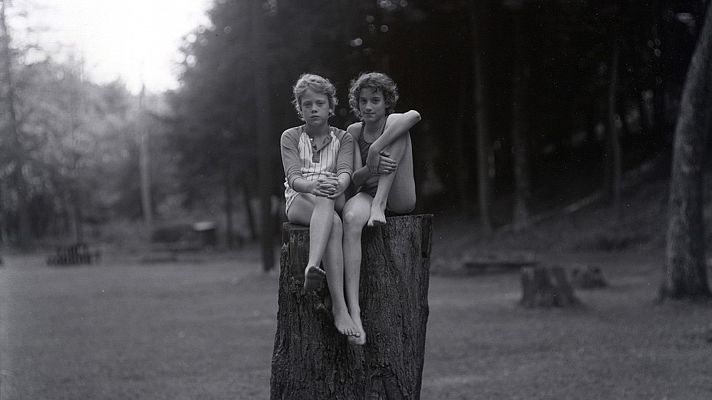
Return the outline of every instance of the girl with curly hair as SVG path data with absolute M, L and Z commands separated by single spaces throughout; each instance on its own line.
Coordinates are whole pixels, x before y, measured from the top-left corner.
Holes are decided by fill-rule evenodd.
M 343 212 L 343 241 L 346 299 L 349 313 L 360 334 L 348 339 L 355 344 L 365 344 L 366 338 L 360 315 L 359 294 L 360 264 L 362 259 L 361 246 L 361 236 L 364 226 L 386 225 L 385 210 L 398 214 L 411 212 L 415 206 L 416 199 L 413 166 L 412 146 L 409 129 L 421 120 L 420 114 L 413 110 L 403 113 L 395 113 L 394 109 L 398 98 L 397 86 L 388 75 L 376 72 L 362 74 L 350 84 L 349 105 L 362 122 L 351 124 L 346 130 L 355 141 L 352 182 L 358 192 L 346 202 Z

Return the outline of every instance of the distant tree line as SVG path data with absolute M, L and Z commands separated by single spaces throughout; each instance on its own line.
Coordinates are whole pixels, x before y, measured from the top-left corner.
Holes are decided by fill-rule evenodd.
M 34 42 L 31 32 L 22 35 L 26 41 L 13 40 L 13 28 L 9 21 L 23 19 L 22 11 L 10 8 L 7 2 L 1 2 L 0 17 L 0 181 L 0 244 L 26 247 L 38 239 L 55 238 L 79 242 L 89 239 L 93 232 L 84 232 L 87 226 L 102 224 L 112 219 L 140 217 L 137 131 L 143 124 L 159 134 L 164 123 L 157 118 L 139 113 L 136 96 L 131 95 L 122 82 L 98 85 L 85 78 L 83 60 L 75 55 L 61 61 Z M 161 197 L 170 192 L 170 179 L 152 188 Z M 164 147 L 160 135 L 155 135 L 156 147 Z M 157 161 L 171 156 L 155 152 Z M 162 166 L 158 161 L 157 168 L 167 168 L 167 164 Z
M 176 119 L 175 142 L 187 176 L 211 177 L 223 183 L 226 200 L 233 189 L 248 193 L 255 185 L 257 157 L 268 157 L 275 166 L 279 165 L 277 139 L 282 129 L 299 123 L 289 102 L 291 85 L 300 73 L 307 71 L 323 74 L 336 83 L 341 101 L 332 124 L 343 126 L 354 120 L 345 101 L 349 81 L 361 71 L 382 70 L 392 75 L 400 85 L 402 109 L 421 109 L 425 120 L 414 131 L 420 207 L 429 210 L 447 210 L 455 205 L 458 211 L 479 214 L 488 227 L 514 222 L 525 227 L 527 216 L 599 191 L 619 209 L 622 173 L 654 158 L 668 156 L 684 76 L 698 33 L 703 9 L 701 1 L 568 2 L 564 1 L 316 1 L 292 2 L 275 0 L 262 2 L 261 18 L 250 19 L 250 1 L 216 1 L 210 12 L 210 23 L 185 37 L 182 87 L 171 96 Z M 251 25 L 263 24 L 267 33 L 263 49 L 269 83 L 267 93 L 254 93 L 252 64 Z M 258 153 L 255 99 L 266 95 L 271 111 L 268 155 Z M 273 168 L 272 191 L 278 198 L 281 190 L 281 170 Z
M 343 127 L 356 118 L 349 112 L 346 97 L 349 81 L 362 71 L 381 70 L 393 76 L 402 92 L 398 110 L 418 109 L 425 119 L 413 130 L 419 209 L 477 214 L 485 231 L 507 224 L 523 229 L 532 215 L 598 192 L 619 208 L 622 174 L 648 160 L 669 157 L 681 91 L 703 16 L 704 3 L 696 0 L 660 1 L 566 1 L 306 0 L 302 1 L 216 0 L 209 11 L 209 22 L 185 36 L 179 88 L 167 95 L 167 104 L 139 109 L 138 100 L 120 83 L 99 86 L 84 79 L 81 59 L 61 63 L 50 57 L 27 56 L 37 48 L 16 43 L 5 23 L 7 9 L 3 1 L 0 85 L 2 141 L 0 145 L 0 229 L 3 243 L 23 243 L 50 233 L 71 232 L 81 238 L 84 222 L 141 217 L 138 130 L 150 130 L 152 211 L 161 219 L 177 208 L 204 207 L 206 202 L 221 204 L 228 235 L 233 231 L 233 212 L 244 213 L 249 236 L 276 229 L 278 220 L 266 227 L 256 216 L 263 209 L 281 210 L 278 204 L 262 207 L 255 200 L 263 184 L 276 201 L 283 197 L 278 138 L 283 129 L 299 123 L 291 103 L 291 86 L 302 71 L 323 74 L 336 84 L 341 102 L 331 123 Z M 259 149 L 258 99 L 269 106 L 266 152 Z M 256 93 L 254 59 L 259 51 L 267 88 Z M 257 179 L 260 157 L 272 166 L 268 179 Z M 263 34 L 255 47 L 255 23 Z

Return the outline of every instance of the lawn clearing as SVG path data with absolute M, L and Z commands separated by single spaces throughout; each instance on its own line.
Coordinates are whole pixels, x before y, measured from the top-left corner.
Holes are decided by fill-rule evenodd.
M 40 257 L 5 257 L 5 265 L 0 270 L 0 399 L 269 399 L 270 362 L 276 325 L 277 283 L 276 274 L 264 275 L 255 260 L 234 258 L 148 265 L 109 262 L 96 266 L 57 268 L 44 266 Z M 712 328 L 712 307 L 689 304 L 654 304 L 660 265 L 648 254 L 593 254 L 551 254 L 540 257 L 548 262 L 590 262 L 602 267 L 611 284 L 609 288 L 577 292 L 585 307 L 569 310 L 527 310 L 516 306 L 520 294 L 518 273 L 485 274 L 474 276 L 431 276 L 430 309 L 422 393 L 423 400 L 464 399 L 712 399 L 712 344 L 706 340 L 707 329 Z

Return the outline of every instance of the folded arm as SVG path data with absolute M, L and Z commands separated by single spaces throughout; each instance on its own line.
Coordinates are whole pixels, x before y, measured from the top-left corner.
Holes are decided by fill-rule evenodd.
M 421 118 L 420 114 L 416 110 L 411 110 L 404 113 L 392 113 L 387 118 L 383 133 L 378 139 L 374 141 L 369 150 L 366 163 L 369 170 L 373 172 L 377 171 L 381 152 L 392 143 L 404 135 L 408 133 L 409 129 L 419 122 Z

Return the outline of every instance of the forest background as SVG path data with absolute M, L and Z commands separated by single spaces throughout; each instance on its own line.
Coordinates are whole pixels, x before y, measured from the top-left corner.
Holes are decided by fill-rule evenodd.
M 21 22 L 27 16 L 3 0 L 0 87 L 3 111 L 0 115 L 0 242 L 4 248 L 34 250 L 70 242 L 102 243 L 128 249 L 157 240 L 180 240 L 182 228 L 200 220 L 216 222 L 219 248 L 233 248 L 262 237 L 264 266 L 269 269 L 283 213 L 283 183 L 278 138 L 282 130 L 300 123 L 290 102 L 292 84 L 303 71 L 325 75 L 335 83 L 340 101 L 331 124 L 342 128 L 355 120 L 346 98 L 350 80 L 363 71 L 385 71 L 398 82 L 401 97 L 396 110 L 417 109 L 424 118 L 412 131 L 419 212 L 474 218 L 471 226 L 486 235 L 505 228 L 526 229 L 538 216 L 591 197 L 604 201 L 620 216 L 632 205 L 621 203 L 625 172 L 653 171 L 664 176 L 670 173 L 673 135 L 686 74 L 704 18 L 706 2 L 697 0 L 663 1 L 463 1 L 393 0 L 345 1 L 215 1 L 208 13 L 210 23 L 184 36 L 178 89 L 166 92 L 131 94 L 122 81 L 98 85 L 85 77 L 82 57 L 60 58 L 29 40 L 19 42 L 13 35 L 18 30 L 33 30 Z

